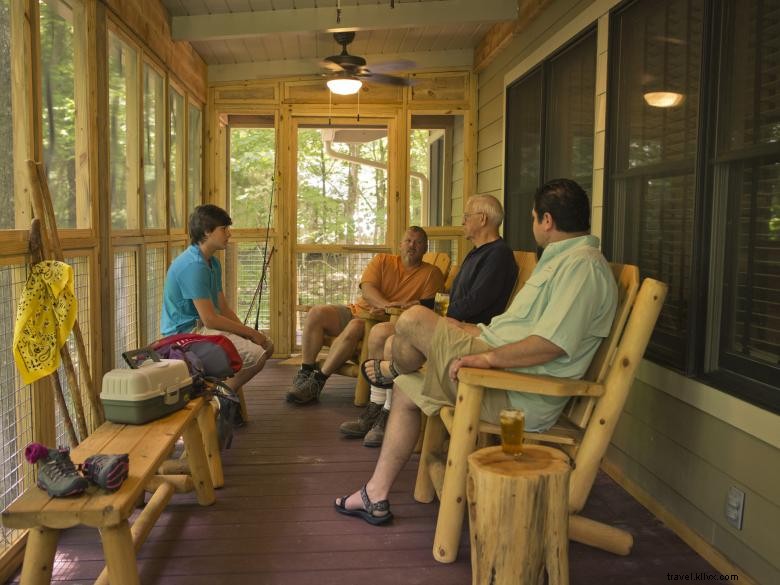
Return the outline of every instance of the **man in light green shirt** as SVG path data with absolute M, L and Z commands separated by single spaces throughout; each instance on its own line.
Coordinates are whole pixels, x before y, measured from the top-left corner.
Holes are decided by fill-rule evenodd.
M 360 517 L 372 524 L 380 524 L 391 518 L 387 496 L 393 483 L 410 456 L 417 439 L 421 410 L 429 415 L 436 414 L 442 406 L 454 404 L 457 394 L 456 383 L 459 367 L 498 368 L 577 379 L 584 375 L 600 343 L 609 333 L 617 303 L 617 287 L 608 264 L 597 248 L 599 240 L 590 234 L 590 205 L 586 194 L 575 181 L 560 179 L 546 183 L 537 191 L 532 212 L 534 237 L 544 251 L 533 273 L 505 313 L 493 318 L 489 324 L 473 325 L 442 317 L 420 306 L 407 310 L 397 322 L 391 360 L 380 362 L 378 372 L 367 362 L 365 370 L 370 380 L 395 378 L 395 393 L 384 442 L 374 473 L 363 489 L 335 501 L 336 510 L 341 513 Z M 566 402 L 566 398 L 520 394 L 488 389 L 483 400 L 481 419 L 497 422 L 499 411 L 508 406 L 525 410 L 526 428 L 531 431 L 544 431 L 556 421 Z M 418 369 L 428 361 L 424 374 Z

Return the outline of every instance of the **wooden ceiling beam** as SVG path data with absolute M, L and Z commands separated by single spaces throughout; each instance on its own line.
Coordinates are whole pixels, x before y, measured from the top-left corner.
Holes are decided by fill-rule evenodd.
M 323 70 L 316 60 L 280 60 L 276 61 L 252 62 L 225 65 L 208 65 L 208 82 L 222 82 L 266 78 L 321 74 Z M 364 55 L 370 69 L 372 63 L 380 63 L 388 61 L 413 61 L 415 65 L 414 72 L 436 69 L 456 69 L 471 68 L 473 61 L 473 52 L 470 48 L 462 50 L 430 51 L 414 53 L 403 53 Z
M 389 3 L 342 7 L 341 22 L 336 23 L 336 7 L 310 8 L 183 16 L 172 17 L 172 36 L 174 40 L 202 41 L 285 33 L 296 33 L 317 31 L 334 32 L 341 30 L 363 30 L 431 26 L 466 23 L 485 23 L 517 19 L 518 0 L 439 0 L 435 2 L 397 3 L 391 9 Z

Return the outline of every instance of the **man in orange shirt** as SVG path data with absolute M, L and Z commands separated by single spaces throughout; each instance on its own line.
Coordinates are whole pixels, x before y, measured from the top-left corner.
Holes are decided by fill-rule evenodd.
M 361 296 L 354 305 L 317 305 L 310 310 L 306 319 L 302 336 L 302 366 L 295 376 L 292 387 L 286 397 L 288 402 L 301 405 L 318 400 L 328 377 L 352 355 L 363 336 L 364 328 L 363 320 L 356 317 L 358 310 L 384 316 L 386 307 L 404 307 L 422 299 L 430 299 L 443 289 L 444 279 L 439 269 L 421 260 L 427 249 L 427 234 L 421 227 L 411 226 L 406 232 L 401 242 L 399 255 L 379 254 L 373 258 L 364 271 L 360 282 Z M 316 358 L 323 345 L 324 335 L 338 336 L 329 350 L 327 358 L 319 370 L 316 364 Z

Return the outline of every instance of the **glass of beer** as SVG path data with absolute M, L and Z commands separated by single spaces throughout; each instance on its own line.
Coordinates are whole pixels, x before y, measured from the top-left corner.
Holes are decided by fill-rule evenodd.
M 500 411 L 501 441 L 502 451 L 506 454 L 518 457 L 522 454 L 522 450 L 524 427 L 524 410 L 508 409 Z
M 448 311 L 450 299 L 449 298 L 449 294 L 445 293 L 436 293 L 434 300 L 434 311 L 438 314 L 442 316 L 446 316 Z

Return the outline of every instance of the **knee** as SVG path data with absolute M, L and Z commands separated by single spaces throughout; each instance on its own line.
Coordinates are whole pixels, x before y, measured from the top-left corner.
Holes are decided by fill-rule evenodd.
M 316 305 L 307 312 L 304 324 L 304 330 L 310 330 L 312 329 L 324 331 L 333 329 L 334 324 L 340 322 L 340 318 L 335 308 L 329 305 Z
M 415 326 L 429 311 L 428 309 L 420 305 L 416 305 L 404 311 L 400 316 L 395 326 L 396 333 L 401 336 L 408 336 L 412 334 Z
M 395 329 L 394 324 L 387 322 L 389 323 L 381 323 L 374 325 L 369 335 L 369 348 L 373 351 L 381 353 L 385 345 L 386 340 L 393 335 Z

